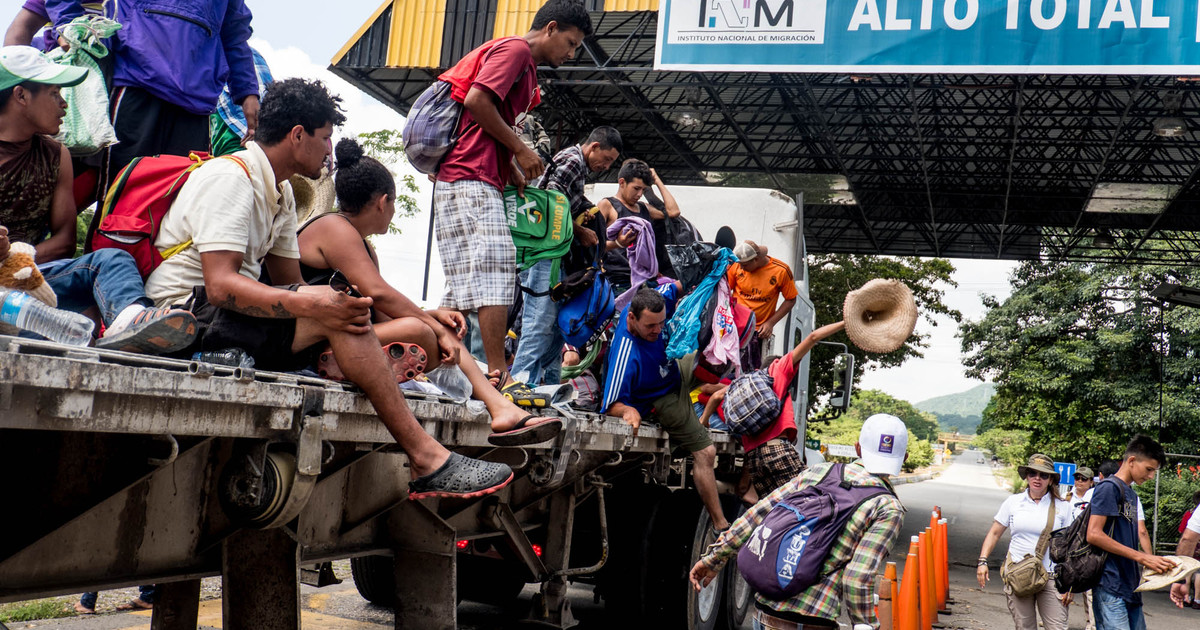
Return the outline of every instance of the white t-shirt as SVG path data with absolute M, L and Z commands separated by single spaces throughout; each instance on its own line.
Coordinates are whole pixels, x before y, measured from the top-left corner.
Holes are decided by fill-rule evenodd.
M 1081 498 L 1072 489 L 1069 500 L 1072 510 L 1071 517 L 1072 521 L 1077 518 L 1082 512 L 1091 503 L 1094 488 L 1089 488 Z
M 146 280 L 146 294 L 158 306 L 181 304 L 190 296 L 193 287 L 204 285 L 200 254 L 215 251 L 234 251 L 244 253 L 239 274 L 258 281 L 263 258 L 269 254 L 299 260 L 295 203 L 290 184 L 286 181 L 276 184 L 274 172 L 266 155 L 253 140 L 245 150 L 236 154 L 246 165 L 250 175 L 235 161 L 228 159 L 213 159 L 194 171 L 182 188 L 164 220 L 155 244 L 161 252 L 191 239 L 193 244 L 163 262 Z
M 1053 499 L 1048 492 L 1039 502 L 1034 502 L 1027 491 L 1009 497 L 1003 502 L 994 518 L 996 522 L 1008 528 L 1011 535 L 1008 553 L 1011 561 L 1017 561 L 1035 552 L 1037 543 L 1046 525 L 1048 511 L 1053 501 L 1055 512 L 1055 517 L 1052 531 L 1068 526 L 1073 519 L 1071 504 L 1066 501 Z M 1041 560 L 1048 571 L 1052 568 L 1048 546 Z
M 1186 529 L 1195 533 L 1200 534 L 1200 508 L 1194 509 L 1194 510 L 1185 527 Z

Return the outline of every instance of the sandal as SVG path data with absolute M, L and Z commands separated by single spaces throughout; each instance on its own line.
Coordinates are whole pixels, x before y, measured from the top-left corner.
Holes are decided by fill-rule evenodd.
M 153 609 L 154 605 L 139 598 L 136 598 L 126 603 L 118 605 L 115 609 L 124 611 L 127 610 L 144 610 Z
M 198 326 L 195 316 L 187 310 L 167 307 L 146 308 L 137 314 L 129 324 L 113 334 L 107 333 L 95 342 L 96 348 L 109 349 L 151 355 L 160 355 L 180 351 L 191 345 L 196 338 Z
M 529 408 L 544 408 L 549 406 L 549 399 L 545 396 L 538 394 L 527 385 L 519 382 L 513 381 L 503 387 L 500 391 L 504 397 L 513 403 L 519 406 Z
M 394 342 L 383 347 L 384 354 L 395 377 L 397 383 L 403 383 L 414 379 L 423 372 L 427 362 L 426 354 L 419 344 L 403 342 Z M 324 378 L 340 381 L 348 380 L 340 369 L 331 349 L 320 354 L 317 364 L 317 372 Z
M 562 423 L 561 419 L 555 418 L 544 418 L 545 421 L 534 424 L 528 424 L 530 420 L 541 419 L 541 416 L 530 414 L 521 419 L 512 429 L 502 432 L 496 432 L 489 435 L 488 440 L 492 445 L 505 447 L 530 445 L 544 442 L 553 438 L 561 431 Z
M 411 481 L 409 485 L 409 500 L 417 500 L 432 497 L 467 498 L 478 497 L 493 493 L 507 485 L 515 477 L 510 467 L 502 463 L 485 462 L 452 452 L 446 462 L 436 471 Z

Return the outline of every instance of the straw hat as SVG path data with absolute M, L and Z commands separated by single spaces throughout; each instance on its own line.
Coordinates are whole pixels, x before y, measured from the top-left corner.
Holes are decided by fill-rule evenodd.
M 333 211 L 336 195 L 333 178 L 328 169 L 323 167 L 319 179 L 311 179 L 300 174 L 296 174 L 289 178 L 296 204 L 298 224 L 302 224 L 312 217 Z
M 1026 465 L 1018 466 L 1018 473 L 1021 479 L 1025 479 L 1030 471 L 1044 472 L 1050 475 L 1052 484 L 1058 484 L 1060 481 L 1060 474 L 1055 470 L 1053 460 L 1044 454 L 1039 453 L 1031 455 Z
M 849 293 L 845 298 L 843 309 L 846 333 L 854 344 L 863 350 L 874 353 L 889 353 L 899 349 L 912 334 L 916 323 L 917 311 L 913 295 L 907 286 L 894 279 L 873 279 L 857 290 Z
M 1200 561 L 1192 557 L 1176 556 L 1165 556 L 1165 558 L 1174 562 L 1176 566 L 1171 570 L 1161 573 L 1155 573 L 1148 569 L 1144 569 L 1141 577 L 1142 581 L 1135 592 L 1142 592 L 1156 590 L 1167 587 L 1176 582 L 1184 580 L 1200 569 Z

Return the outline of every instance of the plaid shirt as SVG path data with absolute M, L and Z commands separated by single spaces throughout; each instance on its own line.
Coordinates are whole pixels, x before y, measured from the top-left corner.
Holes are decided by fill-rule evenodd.
M 846 601 L 848 614 L 853 624 L 869 624 L 876 629 L 880 626 L 874 610 L 875 578 L 898 535 L 902 524 L 904 508 L 893 494 L 884 494 L 866 501 L 853 513 L 843 533 L 836 539 L 822 568 L 825 578 L 794 597 L 786 600 L 771 600 L 756 594 L 757 601 L 762 605 L 780 612 L 793 613 L 834 620 L 838 618 L 842 600 Z M 777 489 L 739 518 L 711 546 L 701 561 L 711 569 L 717 570 L 744 545 L 777 502 L 804 487 L 818 483 L 833 464 L 820 464 L 809 469 Z M 887 481 L 867 472 L 858 461 L 845 467 L 845 476 L 854 486 L 881 486 L 891 488 Z
M 584 196 L 584 190 L 586 179 L 589 169 L 579 145 L 574 145 L 560 151 L 555 155 L 549 170 L 539 180 L 536 185 L 541 187 L 544 179 L 548 177 L 549 181 L 545 183 L 545 187 L 559 191 L 568 197 L 573 218 L 593 207 L 593 203 Z

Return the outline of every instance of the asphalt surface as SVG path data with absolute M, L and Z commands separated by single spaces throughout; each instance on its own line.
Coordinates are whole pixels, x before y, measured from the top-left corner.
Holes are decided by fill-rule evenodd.
M 939 505 L 950 524 L 950 543 L 952 614 L 940 616 L 944 627 L 977 630 L 1007 630 L 1013 627 L 999 581 L 998 570 L 993 570 L 992 581 L 982 590 L 975 580 L 975 562 L 983 539 L 1001 502 L 1010 494 L 999 486 L 988 464 L 977 464 L 975 452 L 963 453 L 940 477 L 924 482 L 899 486 L 896 491 L 908 510 L 901 535 L 892 554 L 901 574 L 910 536 L 915 535 L 927 525 L 932 507 Z M 335 563 L 335 570 L 346 582 L 322 588 L 302 587 L 305 627 L 333 630 L 359 630 L 393 628 L 391 610 L 365 602 L 354 588 L 346 562 Z M 150 611 L 142 611 L 7 624 L 12 629 L 97 630 L 149 630 Z M 458 607 L 459 627 L 465 630 L 488 630 L 511 626 L 528 608 L 537 588 L 527 586 L 517 601 L 507 609 L 467 602 Z M 1163 592 L 1146 594 L 1145 601 L 1148 630 L 1180 630 L 1200 627 L 1200 611 L 1175 609 Z M 604 603 L 595 604 L 590 586 L 576 584 L 570 591 L 573 611 L 583 630 L 595 630 L 612 627 L 604 613 Z M 221 606 L 219 598 L 202 602 L 199 623 L 200 630 L 221 628 Z M 1084 628 L 1084 612 L 1080 603 L 1071 607 L 1069 625 L 1072 630 Z M 993 566 L 998 566 L 1008 545 L 1006 535 L 992 555 Z M 118 602 L 137 593 L 131 588 L 129 594 L 105 592 L 100 599 Z

